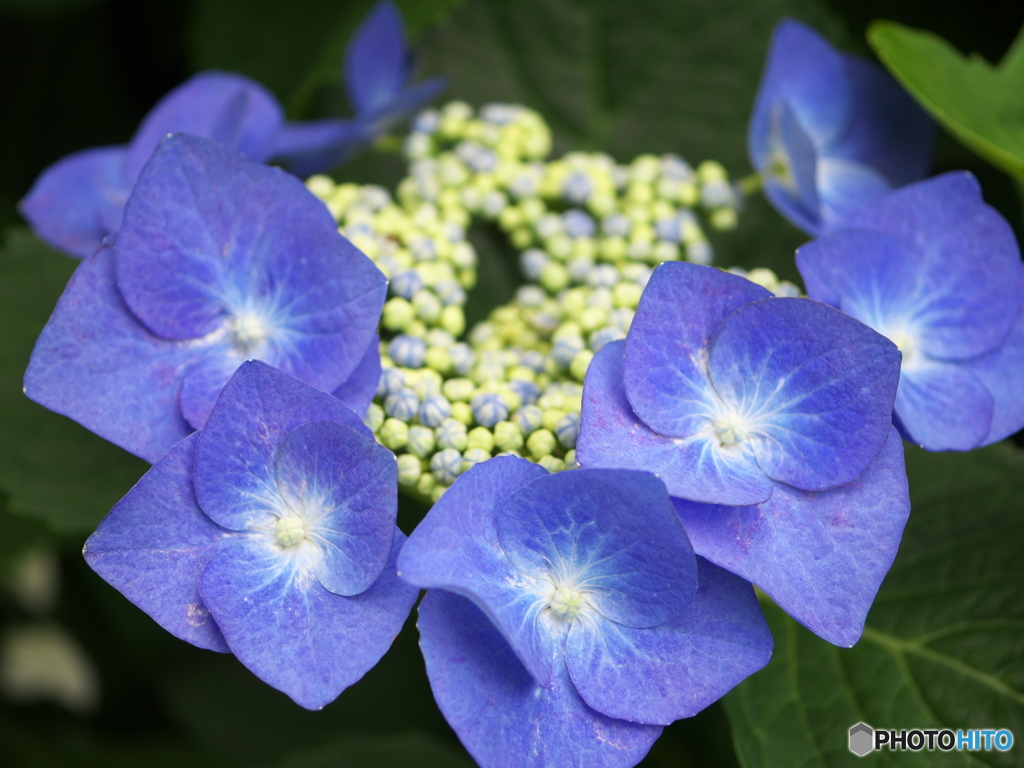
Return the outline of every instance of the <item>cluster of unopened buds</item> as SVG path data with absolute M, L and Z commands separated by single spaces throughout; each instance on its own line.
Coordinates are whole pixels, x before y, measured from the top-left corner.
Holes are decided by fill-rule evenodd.
M 45 172 L 22 206 L 41 237 L 84 258 L 40 335 L 25 377 L 25 394 L 154 464 L 88 539 L 84 555 L 95 570 L 173 634 L 203 648 L 232 653 L 259 677 L 311 710 L 330 703 L 384 655 L 420 595 L 420 643 L 436 702 L 481 766 L 635 766 L 667 723 L 697 713 L 768 662 L 773 643 L 753 586 L 820 637 L 842 647 L 856 643 L 910 511 L 902 437 L 932 450 L 966 450 L 1000 440 L 1024 426 L 1024 400 L 1015 386 L 1024 372 L 1024 269 L 1013 233 L 965 172 L 923 180 L 932 128 L 918 108 L 876 70 L 835 51 L 800 23 L 784 22 L 776 32 L 750 130 L 750 156 L 766 195 L 781 212 L 816 238 L 796 253 L 808 297 L 770 272 L 715 269 L 705 230 L 736 227 L 744 196 L 719 164 L 645 155 L 623 165 L 600 153 L 572 153 L 550 161 L 551 133 L 539 115 L 520 105 L 454 103 L 418 114 L 404 146 L 411 170 L 395 193 L 315 175 L 433 96 L 435 85 L 410 86 L 402 25 L 393 6 L 383 2 L 350 45 L 348 88 L 359 113 L 353 121 L 284 122 L 276 102 L 251 81 L 222 73 L 198 76 L 157 106 L 129 147 L 78 153 Z M 479 220 L 501 229 L 517 251 L 525 284 L 473 328 L 467 328 L 466 301 L 477 282 L 478 257 L 468 233 Z M 434 504 L 409 537 L 396 527 L 398 485 Z M 307 180 L 261 163 L 274 157 Z
M 411 173 L 398 184 L 397 201 L 381 186 L 340 184 L 321 174 L 306 181 L 335 217 L 341 232 L 375 262 L 389 280 L 389 297 L 382 310 L 381 383 L 365 420 L 380 442 L 397 453 L 400 484 L 435 502 L 461 472 L 496 455 L 524 456 L 552 471 L 574 468 L 584 376 L 592 358 L 606 343 L 625 338 L 654 265 L 675 259 L 708 264 L 713 254 L 701 226 L 702 218 L 718 229 L 735 227 L 741 196 L 718 163 L 704 162 L 695 169 L 678 155 L 642 156 L 625 166 L 600 153 L 573 153 L 549 162 L 550 130 L 538 113 L 516 104 L 486 104 L 477 115 L 463 102 L 420 113 L 404 146 Z M 475 286 L 477 257 L 466 231 L 475 217 L 495 222 L 520 252 L 519 265 L 526 281 L 509 304 L 497 308 L 464 337 L 466 293 Z M 758 269 L 745 276 L 781 296 L 797 296 L 797 286 L 777 279 L 770 270 Z

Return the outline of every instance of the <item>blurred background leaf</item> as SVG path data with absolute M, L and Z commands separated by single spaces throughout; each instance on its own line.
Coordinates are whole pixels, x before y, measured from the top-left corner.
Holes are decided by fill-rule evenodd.
M 53 251 L 24 228 L 17 227 L 6 230 L 0 260 L 0 402 L 0 422 L 5 426 L 0 446 L 0 487 L 7 495 L 10 512 L 44 520 L 55 529 L 87 535 L 147 469 L 149 465 L 66 418 L 28 401 L 22 390 L 22 380 L 35 340 L 78 262 Z
M 897 558 L 873 605 L 862 640 L 853 649 L 841 649 L 824 643 L 773 605 L 764 606 L 776 643 L 774 658 L 766 669 L 747 679 L 724 699 L 740 758 L 744 768 L 796 765 L 814 768 L 860 765 L 860 759 L 847 750 L 848 727 L 862 721 L 876 728 L 1008 728 L 1015 734 L 1024 733 L 1024 560 L 1021 556 L 1024 527 L 1019 501 L 1024 494 L 1024 452 L 1006 443 L 967 453 L 932 454 L 908 447 L 907 463 L 913 507 Z M 884 752 L 877 756 L 892 766 L 1020 766 L 1020 752 L 1015 748 L 1008 752 Z

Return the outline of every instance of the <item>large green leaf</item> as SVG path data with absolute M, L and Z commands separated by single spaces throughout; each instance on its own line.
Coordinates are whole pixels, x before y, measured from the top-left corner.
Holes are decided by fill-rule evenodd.
M 34 343 L 77 263 L 48 248 L 23 228 L 10 228 L 6 233 L 0 263 L 0 394 L 0 421 L 3 438 L 0 442 L 0 489 L 9 496 L 10 512 L 43 519 L 57 530 L 79 533 L 91 531 L 113 504 L 130 489 L 149 465 L 105 441 L 66 418 L 50 412 L 27 399 L 22 390 L 22 378 Z
M 538 110 L 554 130 L 556 153 L 572 149 L 604 150 L 624 162 L 641 153 L 677 152 L 693 162 L 718 159 L 737 177 L 751 172 L 746 153 L 746 128 L 773 26 L 783 16 L 800 17 L 834 39 L 843 37 L 825 4 L 808 0 L 633 0 L 475 0 L 454 11 L 448 20 L 423 36 L 428 71 L 447 74 L 452 80 L 451 95 L 478 106 L 489 101 L 521 102 Z M 793 249 L 806 238 L 776 214 L 767 215 L 757 200 L 752 216 L 741 218 L 740 231 L 714 238 L 721 265 L 770 266 L 791 274 Z
M 894 75 L 937 120 L 970 149 L 998 167 L 1024 180 L 1024 27 L 998 67 L 993 66 L 976 54 L 965 57 L 945 40 L 929 32 L 909 28 L 893 22 L 880 21 L 872 24 L 867 37 L 880 58 Z
M 863 765 L 847 748 L 848 728 L 861 721 L 878 728 L 1008 728 L 1019 738 L 1024 732 L 1024 523 L 1020 500 L 1024 492 L 1024 454 L 1006 443 L 965 454 L 930 454 L 908 447 L 907 461 L 913 508 L 898 556 L 875 601 L 863 638 L 853 649 L 839 649 L 820 640 L 770 604 L 764 607 L 777 642 L 773 661 L 724 699 L 741 762 L 748 768 L 795 766 L 810 768 Z M 880 764 L 896 766 L 1020 766 L 1020 746 L 1008 752 L 880 752 L 870 756 Z

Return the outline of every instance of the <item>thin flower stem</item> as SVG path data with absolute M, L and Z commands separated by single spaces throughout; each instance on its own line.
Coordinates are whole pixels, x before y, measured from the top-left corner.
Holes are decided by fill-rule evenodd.
M 761 175 L 755 172 L 740 179 L 736 182 L 739 188 L 743 193 L 748 195 L 762 190 L 763 184 Z

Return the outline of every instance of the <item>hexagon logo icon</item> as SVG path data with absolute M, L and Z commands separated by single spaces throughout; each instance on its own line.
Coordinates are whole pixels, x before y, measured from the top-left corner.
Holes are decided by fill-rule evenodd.
M 849 730 L 849 751 L 858 756 L 862 757 L 873 751 L 873 729 L 867 724 L 860 722 L 853 726 Z

